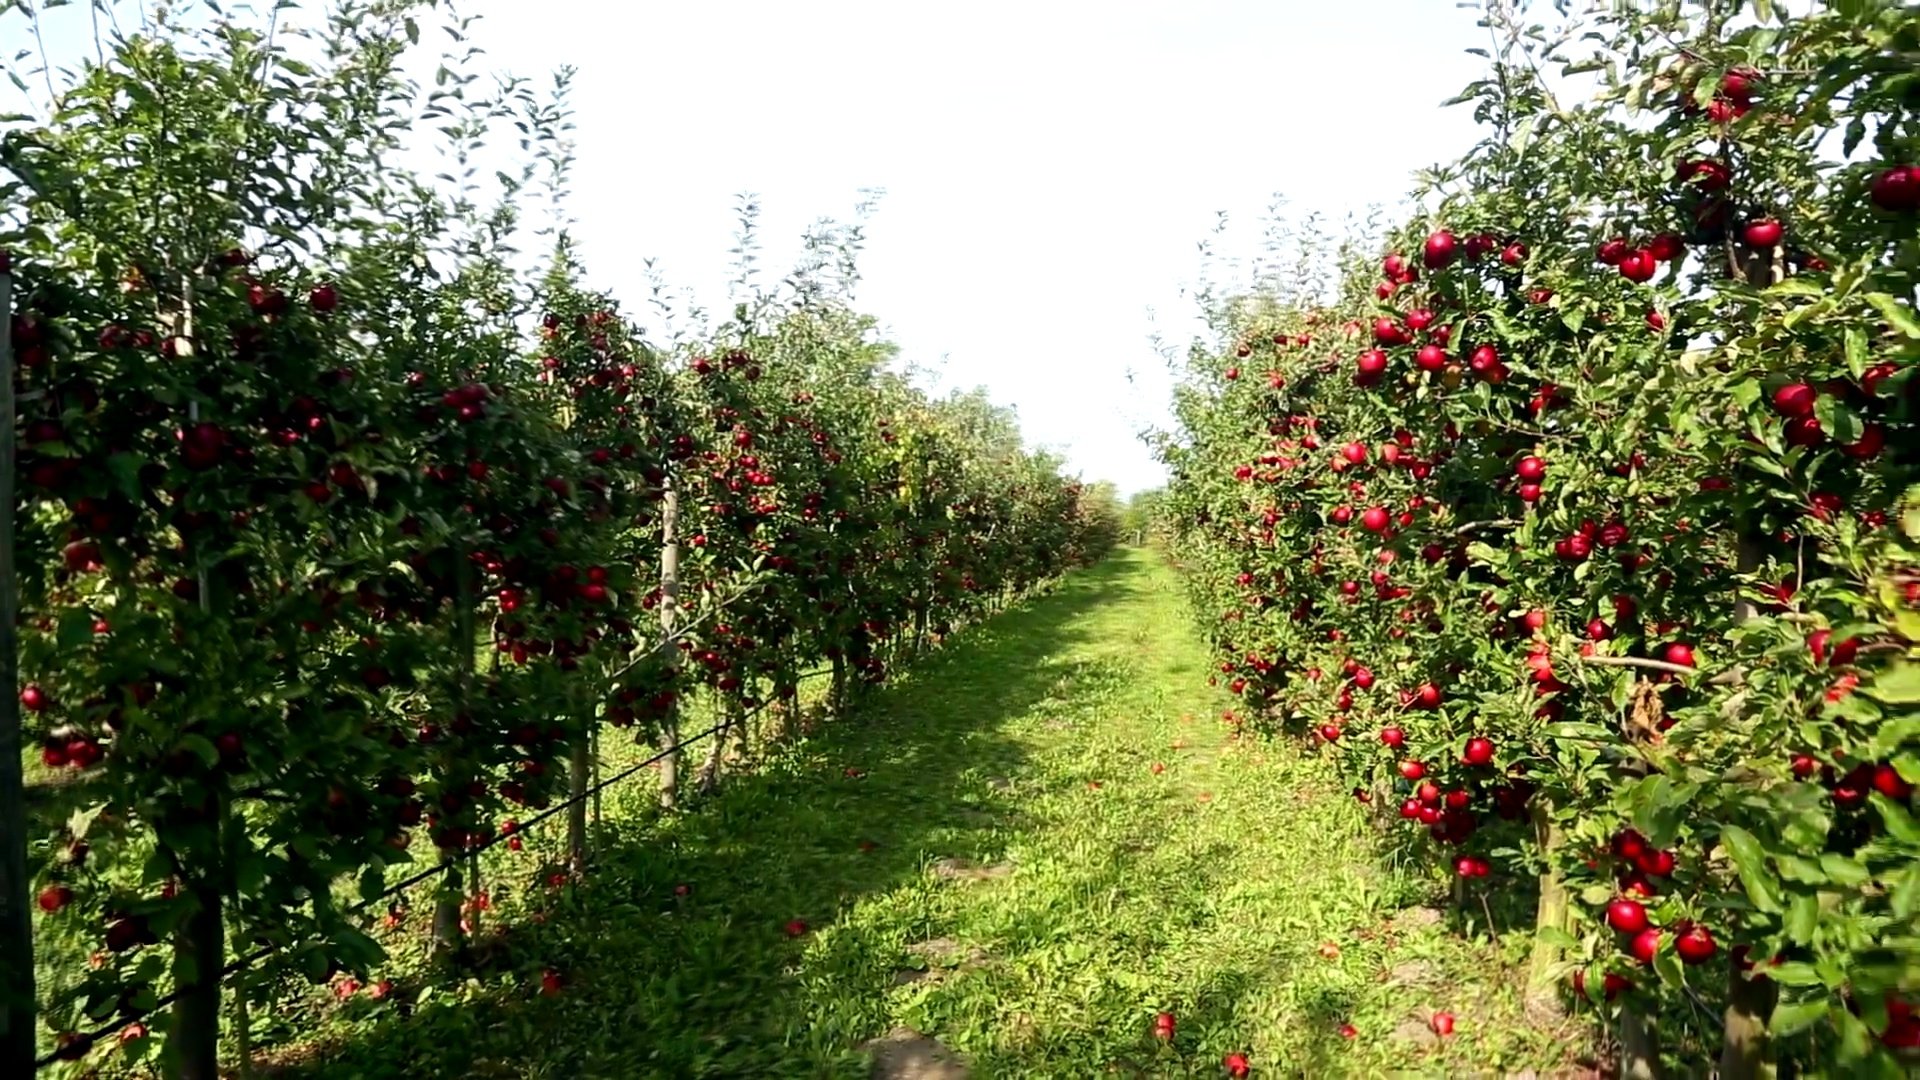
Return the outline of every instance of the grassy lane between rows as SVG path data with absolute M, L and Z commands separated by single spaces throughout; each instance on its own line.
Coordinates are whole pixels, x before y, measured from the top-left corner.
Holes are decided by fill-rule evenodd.
M 283 1009 L 269 1035 L 305 1043 L 306 1053 L 275 1059 L 274 1073 L 323 1077 L 865 1077 L 874 1069 L 868 1041 L 908 1027 L 960 1055 L 975 1077 L 1219 1076 L 1225 1054 L 1246 1053 L 1257 1076 L 1580 1074 L 1578 1027 L 1533 1028 L 1520 1017 L 1520 936 L 1466 938 L 1449 930 L 1441 883 L 1412 880 L 1390 867 L 1366 815 L 1297 750 L 1231 738 L 1174 574 L 1151 553 L 1129 549 L 1012 612 L 963 633 L 856 714 L 769 756 L 693 810 L 663 820 L 648 809 L 646 784 L 610 792 L 598 866 L 583 883 L 549 884 L 532 837 L 519 869 L 491 883 L 485 967 L 464 988 L 421 995 L 402 979 L 377 1002 L 364 989 L 341 1006 Z M 1177 1016 L 1171 1042 L 1154 1037 L 1158 1012 Z M 1449 1038 L 1429 1030 L 1437 1010 L 1457 1018 Z M 417 935 L 418 915 L 393 933 Z

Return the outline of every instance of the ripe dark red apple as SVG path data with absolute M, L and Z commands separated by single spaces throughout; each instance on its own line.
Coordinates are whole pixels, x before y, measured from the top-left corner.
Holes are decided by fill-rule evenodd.
M 1382 350 L 1377 348 L 1365 351 L 1358 356 L 1356 362 L 1356 380 L 1365 385 L 1376 381 L 1386 372 L 1388 365 L 1388 355 Z
M 794 918 L 785 924 L 784 931 L 789 938 L 797 938 L 806 934 L 810 928 L 806 919 Z
M 1890 764 L 1881 763 L 1873 767 L 1871 782 L 1872 787 L 1883 796 L 1897 802 L 1904 802 L 1911 795 L 1913 788 Z
M 72 901 L 74 895 L 71 889 L 63 884 L 51 884 L 42 889 L 37 897 L 37 904 L 42 912 L 51 914 L 59 911 Z
M 1482 766 L 1492 762 L 1496 748 L 1490 739 L 1476 736 L 1469 739 L 1466 744 L 1463 754 L 1463 760 L 1467 765 Z
M 1236 1052 L 1225 1055 L 1223 1065 L 1229 1077 L 1235 1080 L 1243 1080 L 1250 1075 L 1250 1063 L 1246 1054 Z
M 1407 344 L 1410 340 L 1407 329 L 1391 318 L 1381 317 L 1374 322 L 1373 335 L 1377 344 L 1384 346 L 1394 346 Z
M 1743 239 L 1749 247 L 1770 249 L 1778 245 L 1783 237 L 1784 231 L 1780 222 L 1770 217 L 1748 223 L 1743 230 Z
M 19 698 L 21 705 L 30 712 L 41 712 L 46 708 L 50 700 L 49 696 L 37 684 L 29 684 L 20 691 Z
M 1382 532 L 1389 526 L 1391 518 L 1389 512 L 1381 507 L 1370 507 L 1362 515 L 1362 526 L 1369 531 L 1377 533 Z
M 322 284 L 312 289 L 309 296 L 310 307 L 317 313 L 326 314 L 333 312 L 338 306 L 339 298 L 336 288 L 330 284 Z
M 1895 165 L 1880 173 L 1873 182 L 1870 191 L 1871 201 L 1881 210 L 1898 213 L 1920 211 L 1920 166 L 1910 165 Z
M 1435 1033 L 1443 1038 L 1454 1034 L 1456 1019 L 1450 1012 L 1440 1011 L 1433 1014 L 1430 1021 L 1430 1026 Z
M 1658 264 L 1651 254 L 1643 250 L 1636 250 L 1627 254 L 1618 265 L 1619 272 L 1630 281 L 1637 283 L 1647 282 L 1655 276 Z
M 1416 782 L 1422 779 L 1426 774 L 1424 763 L 1416 760 L 1409 760 L 1399 763 L 1398 770 L 1402 777 L 1411 782 Z
M 1423 250 L 1423 263 L 1428 269 L 1435 270 L 1443 268 L 1452 262 L 1456 253 L 1456 239 L 1450 231 L 1440 230 L 1428 235 Z
M 1405 740 L 1405 735 L 1402 729 L 1398 727 L 1390 726 L 1382 729 L 1379 733 L 1380 741 L 1388 747 L 1397 749 L 1403 745 Z
M 1356 465 L 1364 463 L 1368 454 L 1367 447 L 1361 442 L 1349 442 L 1343 446 L 1341 453 L 1343 458 L 1349 462 Z
M 1663 651 L 1663 659 L 1668 663 L 1684 667 L 1695 667 L 1695 656 L 1693 647 L 1689 644 L 1684 642 L 1675 642 L 1667 645 Z
M 1649 924 L 1645 907 L 1637 901 L 1629 899 L 1617 899 L 1609 904 L 1606 913 L 1607 924 L 1617 932 L 1630 935 L 1637 934 L 1646 929 Z
M 1662 935 L 1659 929 L 1649 927 L 1634 935 L 1629 944 L 1627 952 L 1642 964 L 1651 964 L 1658 950 Z
M 1163 1041 L 1171 1041 L 1175 1038 L 1176 1026 L 1176 1018 L 1172 1012 L 1161 1012 L 1156 1015 L 1154 1023 L 1154 1032 L 1156 1037 Z
M 1771 403 L 1775 412 L 1786 419 L 1808 416 L 1813 413 L 1817 400 L 1817 391 L 1809 384 L 1802 382 L 1795 382 L 1786 384 L 1774 390 L 1771 396 Z
M 1697 965 L 1712 959 L 1717 950 L 1716 942 L 1710 932 L 1704 927 L 1695 924 L 1688 927 L 1678 934 L 1675 941 L 1675 951 L 1683 962 L 1690 965 Z
M 1547 468 L 1546 462 L 1541 457 L 1529 455 L 1520 459 L 1515 466 L 1515 475 L 1523 481 L 1537 484 L 1543 479 Z
M 1878 456 L 1885 446 L 1886 440 L 1885 429 L 1879 424 L 1870 422 L 1864 425 L 1860 437 L 1854 443 L 1844 444 L 1841 448 L 1843 453 L 1858 460 L 1869 460 Z

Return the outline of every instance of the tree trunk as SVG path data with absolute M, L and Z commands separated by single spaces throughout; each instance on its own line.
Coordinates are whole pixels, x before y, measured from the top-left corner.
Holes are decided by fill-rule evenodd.
M 11 341 L 12 277 L 0 269 L 0 424 L 7 437 L 0 439 L 0 970 L 7 972 L 0 1007 L 0 1075 L 33 1076 L 37 1045 L 35 976 L 26 853 L 26 832 L 17 659 L 18 596 L 14 573 L 15 464 L 16 455 L 14 382 Z
M 588 805 L 586 796 L 591 768 L 591 746 L 588 738 L 576 737 L 570 749 L 569 782 L 571 803 L 568 814 L 568 845 L 570 869 L 577 874 L 585 872 L 587 859 L 587 821 Z
M 219 885 L 201 881 L 191 886 L 195 908 L 175 934 L 172 973 L 179 994 L 173 1006 L 171 1025 L 163 1067 L 169 1080 L 218 1080 L 218 1061 L 221 991 L 220 981 L 224 960 L 225 933 L 222 914 L 223 896 Z
M 1727 1004 L 1723 1014 L 1723 1033 L 1719 1072 L 1720 1080 L 1756 1080 L 1775 1074 L 1768 1034 L 1771 1014 L 1778 990 L 1770 979 L 1747 979 L 1738 962 L 1729 964 Z M 1763 560 L 1763 551 L 1744 523 L 1737 547 L 1736 571 L 1743 575 L 1757 571 Z M 1744 597 L 1735 604 L 1735 623 L 1745 623 L 1757 616 L 1756 604 Z
M 829 696 L 829 711 L 835 715 L 844 713 L 847 702 L 847 667 L 844 655 L 835 655 L 831 661 L 831 682 Z
M 682 652 L 672 639 L 678 624 L 679 552 L 677 534 L 679 501 L 676 487 L 670 479 L 664 493 L 662 511 L 663 544 L 661 557 L 660 602 L 661 649 L 665 650 L 665 660 L 670 670 L 677 670 Z M 660 722 L 660 740 L 663 751 L 659 764 L 659 805 L 664 810 L 673 810 L 678 800 L 680 755 L 677 746 L 679 738 L 678 702 L 667 709 Z
M 442 849 L 439 858 L 444 869 L 439 876 L 432 925 L 433 953 L 436 960 L 447 965 L 458 963 L 465 943 L 461 925 L 462 887 L 463 877 L 459 867 L 460 855 L 451 848 Z
M 1723 1042 L 1718 1071 L 1719 1080 L 1769 1080 L 1776 1075 L 1767 1023 L 1777 999 L 1777 987 L 1770 978 L 1748 978 L 1737 961 L 1729 964 L 1728 1002 L 1723 1015 Z
M 722 759 L 728 737 L 733 728 L 742 722 L 729 714 L 724 725 L 713 734 L 711 744 L 695 778 L 695 790 L 702 796 L 711 795 L 717 790 Z M 731 703 L 723 703 L 722 708 L 731 711 Z
M 1662 1075 L 1657 1037 L 1651 1021 L 1643 1013 L 1631 1008 L 1623 1008 L 1619 1013 L 1618 1034 L 1621 1050 L 1619 1080 L 1657 1080 Z
M 1553 970 L 1562 960 L 1561 947 L 1547 939 L 1546 931 L 1566 929 L 1569 896 L 1553 862 L 1559 839 L 1550 819 L 1551 806 L 1536 798 L 1532 810 L 1536 844 L 1548 869 L 1539 882 L 1534 941 L 1530 959 L 1528 985 L 1525 1006 L 1529 1018 L 1553 1019 L 1564 1015 L 1563 1003 Z

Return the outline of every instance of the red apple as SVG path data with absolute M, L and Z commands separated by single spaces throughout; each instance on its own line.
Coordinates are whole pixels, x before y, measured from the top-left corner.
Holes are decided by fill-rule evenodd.
M 1715 940 L 1707 929 L 1696 924 L 1687 927 L 1678 934 L 1675 941 L 1675 951 L 1683 962 L 1690 965 L 1701 964 L 1711 959 L 1717 951 Z
M 1492 762 L 1495 751 L 1495 747 L 1491 740 L 1484 737 L 1472 737 L 1467 741 L 1463 754 L 1463 760 L 1467 765 L 1482 766 Z
M 1796 418 L 1809 416 L 1813 413 L 1818 395 L 1812 386 L 1802 381 L 1784 385 L 1776 389 L 1771 396 L 1771 402 L 1774 409 L 1781 417 Z
M 1646 929 L 1649 924 L 1645 907 L 1637 901 L 1629 899 L 1618 899 L 1609 904 L 1606 911 L 1606 918 L 1609 926 L 1617 932 L 1624 934 L 1637 934 Z
M 1785 232 L 1780 222 L 1770 217 L 1747 223 L 1743 231 L 1743 238 L 1748 247 L 1768 249 L 1778 246 Z
M 1920 166 L 1910 165 L 1895 165 L 1880 173 L 1872 183 L 1870 194 L 1872 202 L 1881 210 L 1898 213 L 1920 210 Z

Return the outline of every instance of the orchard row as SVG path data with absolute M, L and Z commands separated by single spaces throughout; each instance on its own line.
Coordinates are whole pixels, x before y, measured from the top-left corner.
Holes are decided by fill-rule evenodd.
M 1348 250 L 1332 291 L 1305 281 L 1234 299 L 1213 313 L 1220 346 L 1196 350 L 1165 455 L 1174 473 L 1168 521 L 1242 722 L 1285 729 L 1317 746 L 1400 841 L 1471 890 L 1538 889 L 1532 1003 L 1545 1010 L 1579 997 L 1613 1018 L 1627 1075 L 1718 1058 L 1721 1077 L 1754 1076 L 1776 1063 L 1856 1075 L 1902 1075 L 1920 1042 L 1920 589 L 1920 134 L 1910 59 L 1920 42 L 1920 13 L 1889 3 L 1851 4 L 1789 18 L 1765 4 L 1688 3 L 1669 13 L 1618 12 L 1538 34 L 1492 19 L 1505 47 L 1466 95 L 1490 134 L 1468 157 L 1425 178 L 1416 216 L 1367 253 Z
M 793 718 L 803 673 L 831 670 L 834 701 L 881 680 L 923 644 L 1104 548 L 1116 524 L 1049 456 L 1024 451 L 1008 417 L 974 395 L 933 401 L 886 367 L 891 354 L 820 267 L 803 268 L 799 289 L 755 296 L 726 323 L 668 346 L 651 345 L 613 300 L 586 292 L 564 233 L 545 276 L 517 272 L 509 201 L 491 215 L 392 168 L 386 134 L 414 93 L 394 68 L 403 16 L 366 13 L 391 25 L 341 34 L 330 67 L 301 67 L 260 39 L 162 25 L 65 90 L 59 123 L 8 132 L 0 164 L 12 300 L 6 328 L 19 392 L 16 546 L 22 720 L 45 782 L 83 785 L 85 811 L 28 838 L 41 951 L 43 1048 L 75 1061 L 97 1054 L 92 1032 L 110 1032 L 178 1076 L 215 1075 L 224 958 L 265 946 L 313 979 L 366 970 L 381 954 L 364 929 L 396 866 L 436 859 L 450 868 L 437 930 L 449 955 L 458 950 L 458 873 L 463 856 L 585 788 L 603 728 L 666 747 L 679 735 L 678 706 L 695 693 L 732 718 L 764 705 Z M 554 115 L 528 104 L 528 127 L 542 136 L 526 168 L 563 167 Z M 178 130 L 200 131 L 213 152 L 176 151 Z M 134 145 L 152 149 L 130 173 L 119 156 Z M 513 100 L 468 106 L 497 121 Z M 169 991 L 180 995 L 172 1011 L 146 1015 Z

